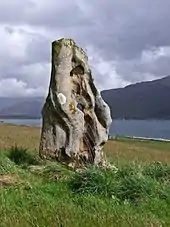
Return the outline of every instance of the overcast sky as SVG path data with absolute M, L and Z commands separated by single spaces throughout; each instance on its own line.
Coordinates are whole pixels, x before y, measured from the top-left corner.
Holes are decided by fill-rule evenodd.
M 0 96 L 37 96 L 46 95 L 50 77 L 51 41 L 64 37 L 73 38 L 79 45 L 85 49 L 89 56 L 89 60 L 96 83 L 99 89 L 106 89 L 122 87 L 131 83 L 163 77 L 170 74 L 170 1 L 168 0 L 109 0 L 65 0 L 61 1 L 53 0 L 4 0 L 0 2 L 0 35 L 1 39 L 0 46 Z

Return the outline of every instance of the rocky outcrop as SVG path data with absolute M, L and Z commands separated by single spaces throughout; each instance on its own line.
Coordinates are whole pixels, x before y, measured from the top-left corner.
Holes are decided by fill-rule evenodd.
M 108 134 L 111 121 L 110 110 L 107 104 L 104 102 L 94 84 L 86 53 L 79 47 L 76 44 L 72 39 L 61 39 L 52 43 L 52 63 L 51 78 L 48 95 L 42 110 L 42 127 L 40 143 L 40 157 L 48 159 L 55 159 L 66 164 L 75 166 L 88 163 L 95 164 L 100 164 L 102 161 L 102 148 L 108 138 Z

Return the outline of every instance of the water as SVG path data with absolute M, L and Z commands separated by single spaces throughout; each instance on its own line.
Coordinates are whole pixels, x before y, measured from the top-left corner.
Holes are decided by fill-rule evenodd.
M 110 135 L 114 136 L 116 135 L 140 137 L 153 138 L 155 138 L 170 139 L 170 120 L 121 120 L 114 120 L 110 128 Z M 1 121 L 18 125 L 22 125 L 35 126 L 40 127 L 41 125 L 41 120 L 37 119 L 1 119 Z
M 16 125 L 20 125 L 33 126 L 40 127 L 41 125 L 41 120 L 39 119 L 0 119 L 0 121 L 4 121 L 3 122 L 12 124 Z
M 170 139 L 170 120 L 114 120 L 112 124 L 110 130 L 110 135 L 119 135 L 128 136 L 133 137 L 131 136 L 137 137 L 141 137 L 161 139 Z

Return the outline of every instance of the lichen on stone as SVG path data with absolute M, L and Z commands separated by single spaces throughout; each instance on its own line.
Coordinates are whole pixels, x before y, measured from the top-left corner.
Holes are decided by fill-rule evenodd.
M 57 95 L 60 105 L 61 104 L 62 105 L 66 103 L 67 99 L 64 94 L 60 93 Z

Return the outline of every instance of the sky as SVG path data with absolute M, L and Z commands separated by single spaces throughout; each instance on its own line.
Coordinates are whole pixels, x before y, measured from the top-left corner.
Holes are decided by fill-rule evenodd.
M 168 0 L 109 0 L 65 0 L 61 1 L 51 0 L 5 0 L 0 2 L 0 35 L 1 39 L 0 46 L 0 96 L 45 96 L 48 90 L 51 68 L 51 42 L 64 37 L 74 39 L 87 53 L 89 58 L 89 62 L 96 85 L 100 90 L 123 87 L 132 83 L 160 78 L 170 74 L 170 15 L 169 11 L 170 7 L 170 1 Z

